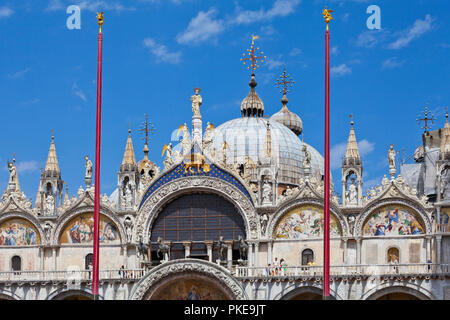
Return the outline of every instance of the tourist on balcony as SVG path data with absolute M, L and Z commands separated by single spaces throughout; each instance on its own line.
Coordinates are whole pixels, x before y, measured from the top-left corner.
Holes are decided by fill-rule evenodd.
M 92 277 L 92 273 L 93 267 L 92 262 L 90 262 L 88 267 L 89 271 L 89 279 L 93 278 Z
M 122 265 L 119 271 L 119 274 L 121 278 L 124 278 L 125 276 L 124 265 Z
M 276 256 L 273 263 L 274 271 L 274 275 L 279 275 L 280 267 L 279 269 L 280 264 Z
M 429 258 L 429 260 L 427 260 L 427 269 L 428 273 L 431 273 L 432 267 L 432 262 Z
M 284 276 L 287 274 L 287 265 L 286 261 L 282 258 L 280 260 L 281 271 L 281 275 Z

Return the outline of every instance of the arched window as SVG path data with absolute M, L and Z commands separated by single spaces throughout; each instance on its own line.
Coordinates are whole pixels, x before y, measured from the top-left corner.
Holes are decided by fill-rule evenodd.
M 11 263 L 12 271 L 21 271 L 21 257 L 17 256 L 13 256 L 11 260 Z
M 302 265 L 308 265 L 311 261 L 311 263 L 314 262 L 314 254 L 312 250 L 310 249 L 306 249 L 302 251 Z
M 170 251 L 171 259 L 175 259 L 184 258 L 185 250 L 183 243 L 187 241 L 192 242 L 190 249 L 190 257 L 207 258 L 207 250 L 206 241 L 218 241 L 221 235 L 224 241 L 229 240 L 235 240 L 234 249 L 238 248 L 238 241 L 239 236 L 246 239 L 244 220 L 234 205 L 217 195 L 211 194 L 190 194 L 181 196 L 170 203 L 160 212 L 151 229 L 152 259 L 156 257 L 153 253 L 158 247 L 156 243 L 159 237 L 163 240 L 172 242 L 172 246 Z M 217 250 L 213 250 L 213 262 L 217 257 Z
M 392 247 L 388 249 L 387 256 L 387 263 L 392 264 L 398 264 L 399 262 L 399 249 L 394 247 Z
M 94 254 L 90 253 L 86 255 L 85 260 L 85 270 L 90 270 L 89 265 L 93 265 L 93 255 Z

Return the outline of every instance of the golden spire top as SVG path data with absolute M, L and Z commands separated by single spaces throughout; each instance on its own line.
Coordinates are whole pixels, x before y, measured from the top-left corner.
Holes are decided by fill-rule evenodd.
M 102 33 L 101 29 L 104 22 L 104 18 L 103 11 L 100 12 L 102 13 L 98 13 L 97 11 L 97 17 L 99 28 L 99 33 Z
M 266 59 L 266 56 L 263 56 L 264 53 L 261 51 L 259 56 L 257 55 L 257 51 L 261 49 L 258 47 L 255 48 L 255 44 L 254 41 L 259 37 L 255 35 L 252 35 L 252 43 L 250 49 L 247 49 L 247 50 L 248 58 L 244 52 L 242 59 L 241 57 L 240 61 L 243 61 L 244 66 L 245 65 L 247 60 L 248 61 L 252 61 L 251 62 L 250 66 L 247 68 L 252 70 L 252 75 L 254 75 L 254 71 L 261 66 L 258 65 L 258 60 L 260 60 L 260 63 L 262 63 L 265 61 L 262 59 Z
M 292 88 L 294 83 L 295 83 L 290 75 L 286 73 L 286 69 L 284 64 L 284 66 L 283 72 L 280 76 L 279 79 L 276 80 L 275 85 L 277 88 L 281 88 L 280 93 L 284 94 L 283 95 L 283 96 L 291 90 L 287 89 L 290 87 Z
M 349 116 L 351 120 L 351 127 L 353 128 L 354 123 L 353 119 L 353 115 L 351 113 L 350 116 Z
M 448 122 L 448 107 L 446 107 L 446 111 L 445 115 L 446 119 L 446 122 Z
M 328 25 L 333 18 L 331 15 L 332 10 L 330 10 L 326 7 L 323 12 L 324 19 L 327 25 L 326 31 L 327 29 L 328 31 Z

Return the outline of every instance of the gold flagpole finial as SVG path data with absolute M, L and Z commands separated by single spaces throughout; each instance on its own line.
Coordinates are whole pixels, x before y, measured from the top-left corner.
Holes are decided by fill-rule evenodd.
M 327 9 L 329 8 L 325 8 L 323 12 L 324 19 L 327 25 L 326 30 L 328 30 L 328 25 L 333 18 L 330 13 L 334 11 Z
M 104 20 L 103 11 L 100 12 L 102 13 L 98 13 L 97 11 L 97 17 L 99 28 L 99 33 L 102 33 L 101 29 L 104 22 Z

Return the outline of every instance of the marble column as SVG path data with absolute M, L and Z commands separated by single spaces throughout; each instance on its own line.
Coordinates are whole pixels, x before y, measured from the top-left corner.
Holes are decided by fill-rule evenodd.
M 440 235 L 436 235 L 436 255 L 437 271 L 440 272 L 441 270 L 441 265 L 440 267 L 441 261 L 441 242 L 442 236 Z
M 359 266 L 361 263 L 361 238 L 357 238 L 356 241 L 356 262 Z
M 346 238 L 341 239 L 343 240 L 343 265 L 346 265 L 348 260 L 347 255 L 347 249 L 348 239 Z
M 259 242 L 257 242 L 253 245 L 255 245 L 255 252 L 254 257 L 253 266 L 258 267 L 259 265 Z
M 273 257 L 272 259 L 273 251 L 273 240 L 269 240 L 267 244 L 268 248 L 267 260 L 267 264 L 272 264 Z
M 183 245 L 185 250 L 185 258 L 188 258 L 190 255 L 192 243 L 191 241 L 185 241 L 184 243 L 183 241 Z
M 57 271 L 57 248 L 55 247 L 52 248 L 53 260 L 53 270 L 56 271 Z
M 232 261 L 233 245 L 233 240 L 228 240 L 224 242 L 227 246 L 227 265 L 228 269 L 231 269 L 232 265 Z
M 210 262 L 212 262 L 213 258 L 213 241 L 205 241 L 205 243 L 207 247 L 207 252 L 209 259 Z
M 40 270 L 43 271 L 44 271 L 45 265 L 44 263 L 45 259 L 45 249 L 44 247 L 40 247 L 39 249 L 40 259 Z
M 125 269 L 128 269 L 128 247 L 126 244 L 123 249 L 123 264 Z
M 431 236 L 427 236 L 426 239 L 426 262 L 430 261 L 431 259 Z

